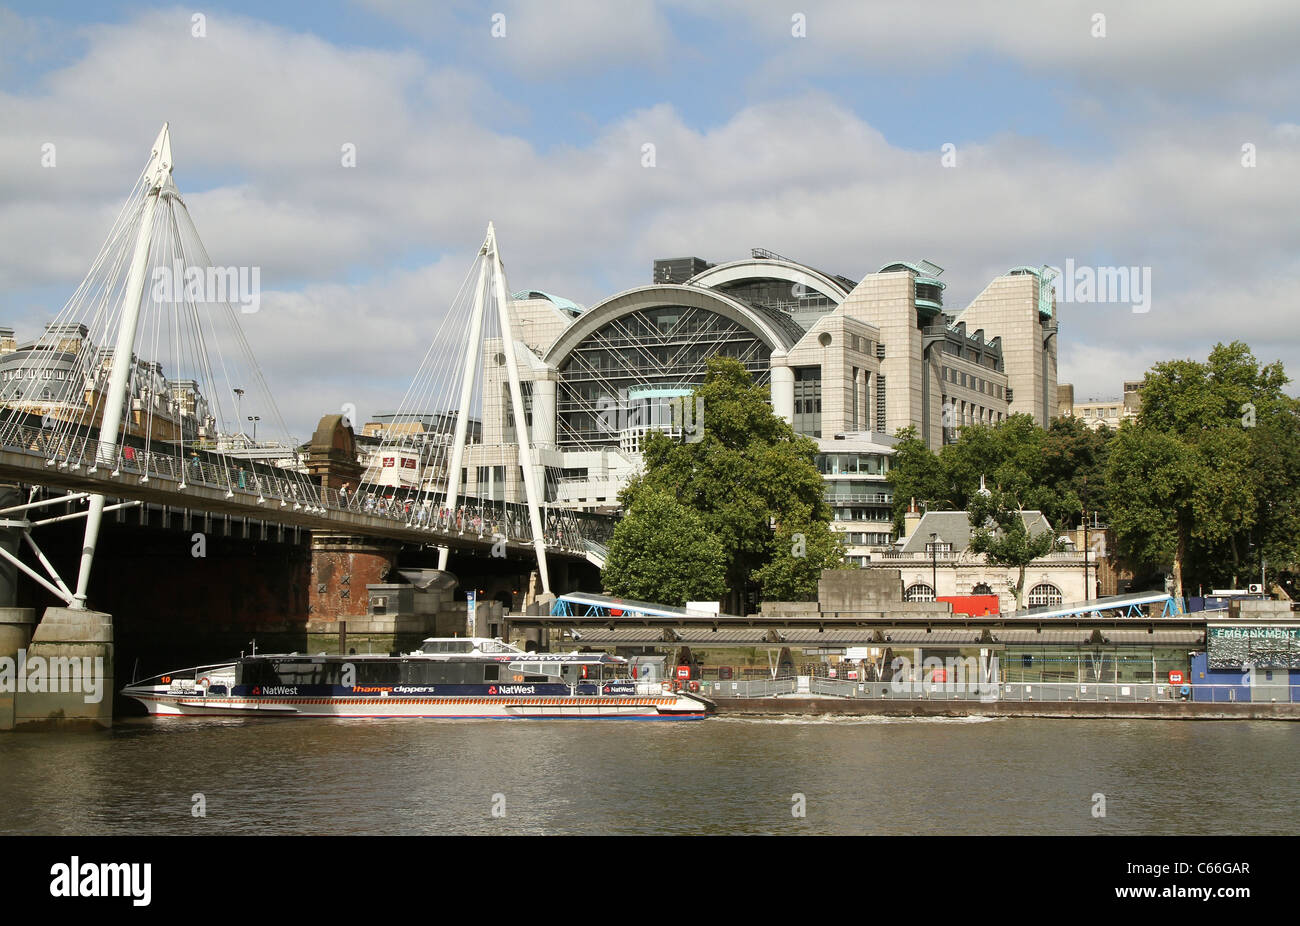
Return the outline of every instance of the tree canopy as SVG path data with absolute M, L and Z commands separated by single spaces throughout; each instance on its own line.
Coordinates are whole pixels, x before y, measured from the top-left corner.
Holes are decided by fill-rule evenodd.
M 813 599 L 821 570 L 843 565 L 842 549 L 829 528 L 830 510 L 824 499 L 823 480 L 815 465 L 816 443 L 798 434 L 770 410 L 767 388 L 755 385 L 749 372 L 735 359 L 716 357 L 709 360 L 704 383 L 695 390 L 704 423 L 701 440 L 693 442 L 670 438 L 661 432 L 650 432 L 644 444 L 644 473 L 625 488 L 620 498 L 629 515 L 645 492 L 666 494 L 698 517 L 705 531 L 721 545 L 733 607 L 742 607 L 752 591 L 769 598 Z M 606 570 L 627 570 L 620 557 L 643 554 L 625 545 L 616 556 L 612 547 Z
M 900 429 L 890 476 L 894 491 L 893 515 L 895 529 L 901 531 L 905 513 L 913 498 L 933 510 L 968 510 L 977 498 L 982 476 L 987 488 L 996 491 L 1010 510 L 1041 510 L 1056 529 L 1072 527 L 1080 522 L 1084 511 L 1104 513 L 1107 505 L 1104 472 L 1108 445 L 1113 432 L 1105 428 L 1095 432 L 1075 418 L 1055 418 L 1046 430 L 1038 426 L 1030 416 L 1018 413 L 995 425 L 971 425 L 963 428 L 957 441 L 944 447 L 938 454 L 928 449 L 911 427 Z
M 615 595 L 676 606 L 692 601 L 720 600 L 726 590 L 724 552 L 720 543 L 705 527 L 700 517 L 669 494 L 652 489 L 637 492 L 635 501 L 615 529 L 602 576 L 606 590 Z
M 1176 595 L 1194 580 L 1198 585 L 1243 584 L 1269 559 L 1276 567 L 1296 563 L 1300 547 L 1300 403 L 1282 392 L 1288 381 L 1280 362 L 1262 366 L 1243 342 L 1216 345 L 1204 363 L 1185 358 L 1156 364 L 1146 375 L 1142 389 L 1143 404 L 1137 423 L 1123 426 L 1107 466 L 1107 490 L 1111 497 L 1112 519 L 1121 552 L 1145 562 L 1171 565 Z
M 1023 519 L 1024 509 L 1019 506 L 1015 494 L 996 489 L 974 495 L 969 502 L 969 519 L 973 529 L 970 548 L 973 552 L 986 554 L 990 562 L 1018 569 L 1015 583 L 1008 583 L 1015 597 L 1018 609 L 1023 607 L 1023 592 L 1026 568 L 1030 562 L 1061 548 L 1053 530 L 1030 534 Z

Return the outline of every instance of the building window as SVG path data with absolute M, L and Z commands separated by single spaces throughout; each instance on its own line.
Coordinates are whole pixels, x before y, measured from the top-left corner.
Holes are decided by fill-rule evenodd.
M 852 388 L 851 407 L 851 430 L 857 430 L 859 426 L 859 406 L 860 394 L 858 386 L 859 384 L 859 369 L 853 366 L 851 369 Z
M 903 601 L 908 602 L 933 602 L 935 599 L 935 593 L 933 588 L 927 584 L 921 583 L 917 583 L 908 587 L 904 593 Z
M 882 374 L 876 374 L 876 417 L 875 430 L 887 434 L 886 403 L 886 377 Z
M 980 583 L 975 585 L 971 593 L 973 595 L 993 595 L 994 593 L 990 586 L 986 583 Z
M 1028 607 L 1050 607 L 1059 606 L 1062 602 L 1063 598 L 1061 590 L 1051 583 L 1042 583 L 1032 588 L 1029 594 Z
M 809 366 L 794 368 L 794 416 L 793 427 L 796 433 L 817 437 L 821 437 L 821 366 Z

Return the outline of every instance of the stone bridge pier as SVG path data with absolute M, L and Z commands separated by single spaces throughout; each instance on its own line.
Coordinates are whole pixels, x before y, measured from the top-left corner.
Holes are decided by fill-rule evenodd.
M 57 607 L 47 607 L 39 624 L 35 623 L 35 608 L 17 608 L 17 568 L 7 559 L 0 559 L 0 730 L 39 730 L 55 728 L 110 728 L 113 705 L 113 628 L 111 614 Z M 0 546 L 15 555 L 21 539 L 20 527 L 0 525 Z M 18 486 L 4 485 L 0 487 L 0 509 L 20 504 L 25 500 Z

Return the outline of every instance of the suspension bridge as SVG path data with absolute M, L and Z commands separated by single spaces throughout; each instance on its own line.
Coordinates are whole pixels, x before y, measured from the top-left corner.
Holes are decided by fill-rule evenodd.
M 0 485 L 0 569 L 18 570 L 66 606 L 48 609 L 43 623 L 79 623 L 78 611 L 91 616 L 90 582 L 105 512 L 149 503 L 287 525 L 319 533 L 438 548 L 438 570 L 447 570 L 449 555 L 503 556 L 507 551 L 534 559 L 540 595 L 551 595 L 548 556 L 598 563 L 612 527 L 610 519 L 549 504 L 554 480 L 537 461 L 522 363 L 528 363 L 513 324 L 504 267 L 491 226 L 406 392 L 368 457 L 359 459 L 349 419 L 326 416 L 309 446 L 292 437 L 240 323 L 241 309 L 260 294 L 245 291 L 250 275 L 213 265 L 175 181 L 169 127 L 164 125 L 87 275 L 42 335 L 28 344 L 15 344 L 0 360 Z M 37 528 L 84 518 L 84 535 L 75 574 L 61 575 L 36 539 Z M 521 479 L 523 491 L 466 494 L 464 468 L 487 461 Z M 263 441 L 248 438 L 245 421 L 262 426 Z M 20 541 L 32 553 L 26 562 L 15 552 Z M 241 407 L 256 408 L 258 416 L 241 416 Z

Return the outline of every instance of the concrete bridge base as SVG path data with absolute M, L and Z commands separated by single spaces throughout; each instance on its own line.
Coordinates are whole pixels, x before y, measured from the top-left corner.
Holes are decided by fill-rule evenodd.
M 107 613 L 50 606 L 46 611 L 27 648 L 23 683 L 14 695 L 14 730 L 80 729 L 109 729 L 112 724 L 114 647 L 112 617 Z
M 30 643 L 35 625 L 35 610 L 31 608 L 0 607 L 0 667 L 0 713 L 0 731 L 13 729 L 14 725 L 16 690 L 16 672 L 19 659 L 24 657 Z

